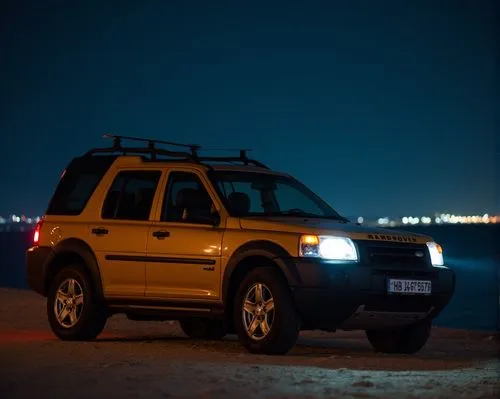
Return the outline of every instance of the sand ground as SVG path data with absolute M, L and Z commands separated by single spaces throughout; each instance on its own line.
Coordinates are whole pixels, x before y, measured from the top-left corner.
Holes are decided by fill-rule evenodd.
M 125 317 L 115 316 L 110 319 L 102 336 L 95 342 L 79 343 L 58 341 L 51 333 L 46 320 L 44 299 L 31 292 L 11 289 L 0 289 L 0 398 L 99 398 L 103 397 L 128 398 L 136 397 L 237 398 L 282 398 L 286 397 L 315 398 L 325 397 L 378 398 L 500 398 L 500 370 L 499 341 L 488 333 L 441 329 L 434 329 L 432 337 L 427 346 L 417 355 L 407 356 L 384 355 L 373 353 L 362 332 L 304 332 L 297 347 L 289 355 L 277 357 L 249 355 L 232 336 L 220 341 L 196 341 L 185 338 L 175 322 L 150 323 L 128 321 Z

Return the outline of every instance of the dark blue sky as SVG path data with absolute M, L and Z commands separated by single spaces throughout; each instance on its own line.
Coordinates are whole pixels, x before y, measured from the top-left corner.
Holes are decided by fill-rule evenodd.
M 277 169 L 288 171 L 311 187 L 343 214 L 418 215 L 442 211 L 461 213 L 498 212 L 498 170 L 495 166 L 498 105 L 498 1 L 371 1 L 283 2 L 234 1 L 220 2 L 194 1 L 36 1 L 9 0 L 1 13 L 1 120 L 0 213 L 42 213 L 68 160 L 95 145 L 108 144 L 99 138 L 104 131 L 213 145 L 253 147 L 255 157 Z

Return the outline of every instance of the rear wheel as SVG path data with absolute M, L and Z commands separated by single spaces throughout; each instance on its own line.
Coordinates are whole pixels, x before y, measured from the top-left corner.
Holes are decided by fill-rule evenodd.
M 198 339 L 202 339 L 217 340 L 223 338 L 226 334 L 226 330 L 223 321 L 218 320 L 204 319 L 187 319 L 179 321 L 181 328 L 186 335 L 191 338 Z
M 366 333 L 368 339 L 375 351 L 385 353 L 412 354 L 421 350 L 427 342 L 430 336 L 432 327 L 430 322 L 424 322 L 396 329 L 386 330 L 367 330 Z
M 276 355 L 286 354 L 296 343 L 300 330 L 300 320 L 295 310 L 289 289 L 279 271 L 271 267 L 264 267 L 252 270 L 241 283 L 236 296 L 233 319 L 240 342 L 249 352 Z
M 93 340 L 101 333 L 107 320 L 107 315 L 106 308 L 98 301 L 91 281 L 85 269 L 80 264 L 74 264 L 63 269 L 55 276 L 49 288 L 47 298 L 47 313 L 50 326 L 55 335 L 62 340 Z

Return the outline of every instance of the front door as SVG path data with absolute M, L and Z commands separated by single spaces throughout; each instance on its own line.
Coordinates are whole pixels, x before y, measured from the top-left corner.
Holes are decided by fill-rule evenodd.
M 145 277 L 147 242 L 151 224 L 150 217 L 154 197 L 162 172 L 158 170 L 125 170 L 118 173 L 107 192 L 101 212 L 101 222 L 90 224 L 88 234 L 91 245 L 95 250 L 100 269 L 105 297 L 121 297 L 140 296 L 145 297 Z
M 167 299 L 177 299 L 214 300 L 219 299 L 221 271 L 221 247 L 224 221 L 217 220 L 219 214 L 202 175 L 195 171 L 190 172 L 171 170 L 165 185 L 159 221 L 150 228 L 148 244 L 148 260 L 146 266 L 146 296 Z

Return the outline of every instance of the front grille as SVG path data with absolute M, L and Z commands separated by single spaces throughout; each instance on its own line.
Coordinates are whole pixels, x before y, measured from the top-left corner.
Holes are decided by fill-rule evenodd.
M 424 249 L 412 246 L 411 248 L 399 246 L 369 246 L 366 250 L 367 261 L 369 265 L 375 268 L 402 269 L 424 269 L 428 267 L 428 253 Z
M 365 311 L 405 312 L 426 312 L 431 309 L 433 300 L 431 297 L 423 296 L 413 296 L 391 295 L 371 295 L 367 300 L 365 306 Z
M 418 270 L 420 271 L 412 270 L 398 270 L 376 269 L 372 269 L 372 275 L 377 276 L 391 277 L 398 278 L 417 278 L 432 279 L 438 277 L 439 272 L 435 270 Z

